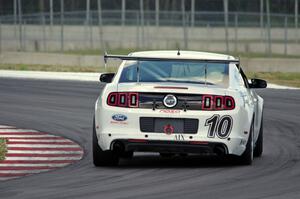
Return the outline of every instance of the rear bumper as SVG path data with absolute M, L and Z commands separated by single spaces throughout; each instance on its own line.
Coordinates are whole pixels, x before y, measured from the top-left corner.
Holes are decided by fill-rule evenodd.
M 221 143 L 213 142 L 200 142 L 178 141 L 171 141 L 153 140 L 131 139 L 116 139 L 111 144 L 111 150 L 121 151 L 149 152 L 153 152 L 176 153 L 183 153 L 206 154 L 217 154 L 219 155 L 228 154 L 228 150 L 225 144 Z

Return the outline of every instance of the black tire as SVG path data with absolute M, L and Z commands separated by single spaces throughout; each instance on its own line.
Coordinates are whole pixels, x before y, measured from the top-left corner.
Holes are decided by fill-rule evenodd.
M 243 154 L 239 157 L 238 158 L 238 163 L 242 165 L 251 165 L 253 160 L 253 136 L 254 126 L 253 121 L 250 128 L 249 136 L 246 146 L 246 148 Z
M 95 166 L 117 166 L 119 161 L 119 157 L 112 151 L 111 150 L 105 151 L 102 150 L 98 144 L 98 139 L 96 135 L 95 123 L 95 119 L 94 118 L 93 125 L 93 162 Z
M 254 157 L 260 157 L 262 156 L 263 148 L 263 117 L 261 120 L 261 124 L 259 134 L 255 145 L 254 152 Z

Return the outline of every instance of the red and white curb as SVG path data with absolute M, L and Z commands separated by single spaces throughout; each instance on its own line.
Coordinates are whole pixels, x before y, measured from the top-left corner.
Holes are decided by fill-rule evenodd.
M 68 139 L 46 133 L 28 129 L 20 129 L 10 126 L 0 125 L 0 138 L 6 139 L 7 147 L 6 159 L 0 162 L 0 181 L 21 177 L 28 175 L 47 171 L 66 166 L 80 160 L 83 156 L 83 149 L 79 145 Z

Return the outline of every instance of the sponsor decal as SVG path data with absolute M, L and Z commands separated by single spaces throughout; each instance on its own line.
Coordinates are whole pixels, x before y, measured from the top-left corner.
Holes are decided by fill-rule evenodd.
M 175 140 L 178 141 L 184 141 L 185 140 L 183 135 L 181 134 L 175 134 Z
M 180 110 L 164 109 L 159 111 L 161 113 L 175 114 L 179 114 L 180 112 Z
M 115 121 L 120 121 L 118 122 L 125 121 L 127 120 L 127 116 L 122 114 L 116 114 L 112 116 L 112 119 Z
M 117 121 L 112 121 L 109 123 L 114 124 L 120 124 L 127 125 L 128 123 L 129 122 Z
M 174 127 L 172 125 L 168 124 L 164 126 L 163 129 L 165 134 L 170 135 L 174 133 Z
M 163 100 L 164 105 L 169 108 L 172 108 L 176 106 L 177 102 L 177 98 L 173 95 L 166 95 Z
M 114 124 L 121 124 L 126 125 L 128 124 L 126 120 L 128 119 L 126 115 L 120 114 L 116 114 L 112 116 L 112 121 L 109 123 Z
M 248 140 L 242 139 L 241 138 L 240 145 L 246 145 L 247 141 Z

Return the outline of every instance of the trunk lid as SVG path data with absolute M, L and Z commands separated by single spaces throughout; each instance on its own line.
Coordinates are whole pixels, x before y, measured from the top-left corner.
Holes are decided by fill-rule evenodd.
M 198 84 L 191 84 L 173 83 L 169 83 L 161 82 L 159 83 L 119 83 L 118 86 L 118 92 L 145 92 L 150 93 L 148 92 L 155 93 L 173 93 L 198 94 L 202 94 L 221 95 L 227 95 L 226 90 L 227 92 L 228 88 L 222 88 L 219 86 L 210 85 Z

